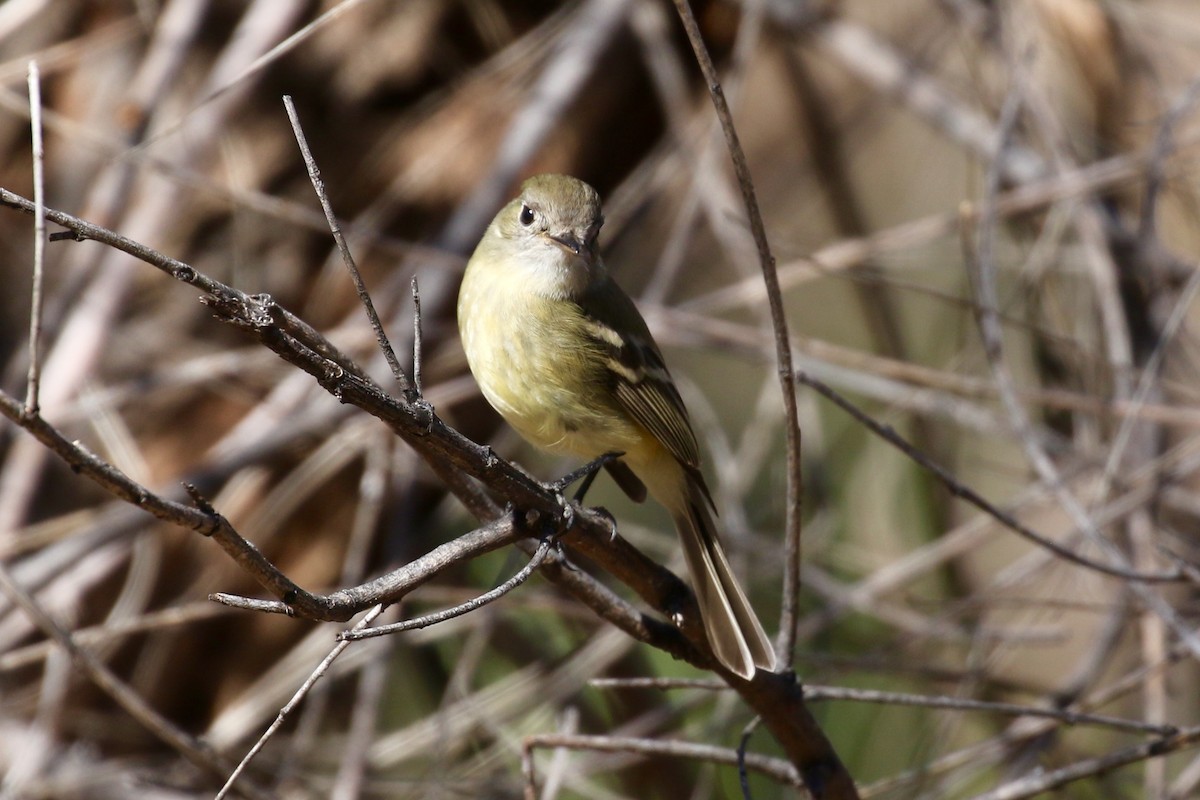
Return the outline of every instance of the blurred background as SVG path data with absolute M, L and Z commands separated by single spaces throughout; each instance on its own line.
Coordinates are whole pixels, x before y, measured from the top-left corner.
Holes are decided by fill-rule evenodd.
M 268 293 L 391 383 L 313 194 L 280 99 L 292 95 L 334 207 L 403 362 L 412 359 L 411 278 L 422 287 L 425 394 L 447 422 L 548 479 L 574 466 L 530 453 L 480 399 L 458 345 L 453 306 L 463 265 L 488 220 L 529 173 L 565 171 L 593 183 L 606 198 L 605 259 L 643 310 L 680 384 L 701 436 L 731 555 L 769 631 L 778 628 L 785 484 L 782 408 L 758 259 L 707 92 L 672 5 L 658 0 L 345 0 L 8 0 L 0 5 L 0 186 L 33 196 L 26 65 L 36 57 L 42 75 L 48 205 L 118 231 L 249 293 Z M 786 299 L 799 370 L 826 382 L 997 507 L 1086 558 L 1157 572 L 1198 560 L 1196 266 L 1200 235 L 1194 165 L 1200 53 L 1200 8 L 1185 0 L 914 0 L 904 3 L 749 0 L 694 4 L 745 145 Z M 805 468 L 803 589 L 797 670 L 804 683 L 1087 710 L 1151 723 L 1200 724 L 1195 650 L 1180 642 L 1199 614 L 1195 581 L 1137 585 L 1065 561 L 997 523 L 831 403 L 800 387 Z M 97 243 L 48 245 L 42 402 L 45 418 L 144 484 L 176 497 L 186 479 L 296 581 L 314 592 L 355 584 L 414 558 L 475 524 L 408 447 L 238 332 L 214 320 L 192 289 Z M 497 603 L 443 625 L 351 647 L 252 764 L 247 779 L 277 797 L 504 798 L 521 796 L 522 737 L 544 733 L 610 734 L 734 747 L 751 716 L 732 693 L 592 686 L 593 678 L 705 676 L 618 633 L 537 577 Z M 216 607 L 209 592 L 262 593 L 211 541 L 154 521 L 72 473 L 12 423 L 0 423 L 0 561 L 37 601 L 166 719 L 238 761 L 332 646 L 341 627 Z M 0 771 L 4 798 L 210 798 L 221 783 L 100 691 L 7 599 L 0 606 Z M 812 708 L 868 798 L 969 798 L 1032 776 L 1123 752 L 1151 739 L 1148 733 L 968 711 L 829 700 Z M 735 769 L 646 754 L 537 751 L 543 798 L 698 798 L 740 796 Z M 0 383 L 24 397 L 33 234 L 29 217 L 0 209 Z M 1086 798 L 1196 797 L 1200 757 L 1187 749 L 1108 771 L 1087 769 L 1058 796 Z M 507 579 L 525 560 L 506 549 L 454 569 L 412 595 L 398 612 L 406 618 L 466 600 Z M 623 536 L 679 571 L 683 567 L 664 514 L 630 504 L 602 477 L 588 499 L 616 514 Z M 754 798 L 796 797 L 796 791 L 753 774 Z M 1002 331 L 984 343 L 977 320 L 983 302 Z M 750 749 L 779 755 L 767 732 L 756 732 Z

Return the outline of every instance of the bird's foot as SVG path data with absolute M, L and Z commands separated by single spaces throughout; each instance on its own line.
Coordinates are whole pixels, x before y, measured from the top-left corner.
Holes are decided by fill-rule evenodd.
M 585 496 L 600 469 L 609 463 L 618 459 L 624 454 L 620 452 L 608 452 L 578 468 L 548 484 L 548 487 L 557 492 L 562 492 L 573 483 L 582 478 L 583 480 L 573 496 L 574 502 L 582 504 Z

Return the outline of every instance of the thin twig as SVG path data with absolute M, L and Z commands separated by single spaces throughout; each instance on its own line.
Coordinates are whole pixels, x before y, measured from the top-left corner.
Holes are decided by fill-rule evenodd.
M 25 415 L 23 406 L 7 394 L 0 392 L 0 413 L 20 425 L 50 451 L 57 455 L 75 470 L 96 483 L 110 493 L 144 510 L 155 517 L 212 538 L 238 563 L 279 596 L 301 595 L 305 594 L 271 564 L 222 517 L 209 509 L 193 508 L 148 490 L 114 467 L 87 450 L 78 441 L 71 441 L 38 415 Z
M 343 588 L 326 595 L 304 593 L 304 597 L 290 597 L 287 601 L 254 599 L 221 593 L 210 594 L 210 599 L 225 605 L 267 613 L 300 614 L 308 618 L 326 621 L 342 621 L 361 611 L 379 604 L 393 604 L 441 572 L 453 565 L 512 543 L 519 535 L 511 515 L 504 515 L 489 523 L 439 546 L 399 568 L 352 588 Z
M 421 303 L 417 277 L 414 275 L 411 281 L 411 291 L 414 309 L 413 324 L 413 382 L 417 397 L 423 397 L 422 359 L 423 355 Z
M 405 399 L 413 403 L 418 394 L 399 363 L 375 308 L 360 272 L 350 251 L 324 187 L 318 167 L 305 138 L 298 115 L 291 97 L 284 95 L 283 102 L 313 187 L 324 212 L 337 247 L 374 331 L 379 346 Z
M 804 689 L 806 699 L 811 702 L 832 701 L 848 701 L 903 706 L 948 709 L 966 711 L 985 711 L 1017 717 L 1034 717 L 1056 720 L 1068 725 L 1092 725 L 1126 731 L 1167 736 L 1180 732 L 1176 726 L 1147 723 L 1141 721 L 1061 709 L 1032 707 L 1014 703 L 988 702 L 948 696 L 931 696 L 841 687 L 806 685 Z
M 553 543 L 548 537 L 542 541 L 531 559 L 516 575 L 493 589 L 466 602 L 451 608 L 401 622 L 369 628 L 357 626 L 352 629 L 341 633 L 338 638 L 342 641 L 352 641 L 386 635 L 431 626 L 462 615 L 484 606 L 498 599 L 526 581 L 541 564 L 548 554 Z
M 345 620 L 364 607 L 362 603 L 391 602 L 450 563 L 458 563 L 447 549 L 485 552 L 508 543 L 517 536 L 511 514 L 498 517 L 492 523 L 437 549 L 403 568 L 354 589 L 344 589 L 327 596 L 314 595 L 298 587 L 237 532 L 222 515 L 204 507 L 203 497 L 193 496 L 200 508 L 192 508 L 149 491 L 75 442 L 70 441 L 39 417 L 25 417 L 21 404 L 0 391 L 0 413 L 22 426 L 73 468 L 113 494 L 161 519 L 213 538 L 223 550 L 270 591 L 286 601 L 260 601 L 215 594 L 209 598 L 232 606 L 297 615 L 316 620 Z M 686 603 L 690 595 L 678 578 L 620 539 L 612 540 L 610 521 L 598 513 L 575 512 L 571 543 L 591 558 L 600 560 L 609 571 L 636 589 L 657 608 Z M 707 667 L 713 663 L 673 626 L 652 624 L 625 602 L 587 575 L 548 561 L 543 565 L 549 575 L 597 613 L 640 641 L 651 642 L 676 655 Z M 454 464 L 468 464 L 470 452 L 482 459 L 472 468 L 476 475 L 491 477 L 495 487 L 529 507 L 525 522 L 533 525 L 540 519 L 558 519 L 562 514 L 560 498 L 490 452 L 439 426 L 434 437 L 420 439 L 429 445 L 448 433 L 462 450 L 444 451 L 437 457 L 428 456 L 436 467 L 445 456 Z M 389 400 L 383 393 L 350 391 L 356 403 L 370 412 L 374 401 Z M 703 632 L 697 625 L 687 631 L 692 641 L 703 641 Z M 189 272 L 191 279 L 206 283 L 211 280 Z M 408 573 L 414 567 L 420 574 Z
M 616 753 L 628 753 L 645 756 L 688 759 L 736 767 L 739 759 L 738 751 L 732 749 L 681 741 L 610 736 L 551 734 L 528 736 L 522 744 L 523 762 L 528 768 L 527 781 L 533 783 L 533 750 L 544 748 L 561 748 Z M 756 753 L 747 753 L 745 759 L 747 768 L 770 777 L 785 785 L 799 787 L 804 785 L 794 766 L 786 761 Z M 810 791 L 819 797 L 820 787 L 808 786 Z
M 42 330 L 42 291 L 45 255 L 46 231 L 44 169 L 44 149 L 42 133 L 40 76 L 37 60 L 30 60 L 28 68 L 28 85 L 31 122 L 34 202 L 34 241 L 29 342 L 27 391 L 25 407 L 26 414 L 36 414 L 39 409 L 40 359 L 40 342 Z
M 1200 727 L 1192 727 L 1172 735 L 1099 756 L 1081 760 L 1062 768 L 1050 771 L 1037 770 L 1007 783 L 994 790 L 976 796 L 971 800 L 1021 800 L 1045 794 L 1075 781 L 1109 772 L 1120 767 L 1167 755 L 1200 743 Z
M 639 677 L 637 678 L 595 678 L 589 681 L 588 685 L 594 688 L 611 688 L 620 689 L 627 688 L 638 689 L 651 688 L 661 690 L 688 689 L 698 689 L 710 691 L 718 691 L 730 688 L 724 682 L 714 679 L 699 679 Z
M 825 383 L 802 371 L 797 371 L 796 380 L 817 391 L 877 435 L 894 446 L 941 481 L 952 494 L 970 503 L 994 518 L 1013 531 L 1070 562 L 1112 576 L 1142 583 L 1165 583 L 1181 581 L 1183 577 L 1178 571 L 1147 573 L 1131 570 L 1119 565 L 1093 561 L 1034 531 L 1018 521 L 1016 517 L 994 505 L 969 487 L 957 481 L 950 473 L 913 447 L 889 426 L 879 423 Z
M 325 674 L 333 663 L 350 644 L 346 641 L 339 641 L 297 690 L 290 700 L 280 709 L 275 719 L 229 775 L 225 783 L 213 800 L 222 800 L 227 797 L 233 786 L 252 760 L 262 749 L 314 686 Z M 383 612 L 384 606 L 377 606 L 369 612 L 356 624 L 356 628 L 366 626 Z
M 250 296 L 208 276 L 193 267 L 130 238 L 98 225 L 48 207 L 45 209 L 46 219 L 69 230 L 65 233 L 50 235 L 50 240 L 96 241 L 129 255 L 165 273 L 174 279 L 190 285 L 210 295 L 219 302 L 231 302 L 260 306 L 249 316 L 272 315 L 279 317 L 274 320 L 286 333 L 308 348 L 333 362 L 339 368 L 359 378 L 364 378 L 366 373 L 350 356 L 342 352 L 306 322 L 285 309 L 271 302 L 269 296 Z M 35 204 L 26 198 L 0 187 L 0 205 L 8 206 L 32 215 L 35 211 Z
M 1025 716 L 1057 720 L 1068 725 L 1092 725 L 1128 731 L 1168 736 L 1179 732 L 1178 727 L 1064 709 L 1034 707 L 1013 703 L 979 701 L 958 697 L 932 696 L 907 693 L 807 684 L 804 688 L 805 699 L 810 702 L 843 701 L 905 706 L 991 712 L 1017 717 Z M 698 679 L 642 678 L 596 678 L 587 683 L 594 688 L 617 689 L 636 689 L 725 691 L 730 687 L 718 681 Z
M 778 275 L 755 194 L 752 176 L 715 68 L 688 0 L 673 0 L 703 75 L 727 144 L 759 257 L 762 276 L 768 299 L 776 348 L 778 377 L 784 406 L 788 473 L 786 500 L 785 544 L 781 618 L 777 646 L 780 661 L 790 668 L 794 661 L 795 631 L 799 608 L 801 545 L 801 510 L 802 488 L 801 435 L 790 341 Z M 793 730 L 786 735 L 795 735 L 789 753 L 810 791 L 817 797 L 830 800 L 857 800 L 858 794 L 851 776 L 815 720 L 807 720 L 802 731 Z M 764 716 L 765 724 L 783 744 L 785 735 L 778 720 Z M 796 712 L 804 711 L 802 695 L 794 701 Z
M 563 530 L 572 522 L 563 541 L 634 589 L 651 606 L 683 617 L 681 628 L 642 613 L 587 574 L 557 558 L 546 558 L 541 572 L 623 632 L 704 669 L 718 669 L 707 645 L 694 596 L 680 579 L 619 537 L 613 540 L 609 523 L 600 513 L 576 509 L 568 515 L 562 497 L 490 451 L 470 441 L 435 417 L 422 417 L 415 405 L 390 396 L 349 363 L 348 367 L 323 337 L 265 296 L 252 297 L 137 242 L 49 207 L 46 218 L 73 231 L 78 239 L 94 239 L 129 254 L 206 293 L 205 301 L 226 321 L 250 333 L 287 362 L 302 369 L 336 397 L 374 415 L 417 450 L 430 464 L 448 465 L 479 480 L 522 511 L 525 525 L 537 525 L 544 534 Z M 736 690 L 758 714 L 794 764 L 820 782 L 825 800 L 856 797 L 851 779 L 806 706 L 793 676 L 759 671 L 753 681 L 736 681 Z M 81 451 L 43 420 L 25 416 L 19 403 L 10 405 L 0 392 L 0 411 L 34 434 L 69 463 L 78 464 L 107 489 L 141 506 L 159 501 L 99 460 Z M 222 538 L 222 546 L 237 544 L 230 553 L 235 559 L 266 559 L 231 535 L 229 523 L 184 507 L 184 517 L 195 515 L 199 530 Z M 0 203 L 32 213 L 33 203 L 0 187 Z M 271 592 L 290 601 L 311 603 L 312 595 L 278 586 Z M 531 554 L 537 548 L 529 538 L 519 538 L 515 545 Z M 322 606 L 315 603 L 310 609 L 321 618 Z
M 777 272 L 754 189 L 752 177 L 717 72 L 687 0 L 673 0 L 704 78 L 725 138 L 747 213 L 759 257 L 763 280 L 766 288 L 775 340 L 778 374 L 786 415 L 785 425 L 788 463 L 788 478 L 786 504 L 785 561 L 781 618 L 777 647 L 782 662 L 790 666 L 794 661 L 795 629 L 799 606 L 801 546 L 801 510 L 802 492 L 801 436 L 795 388 L 792 378 L 793 362 L 787 322 Z
M 895 794 L 902 787 L 973 764 L 991 764 L 1007 758 L 1030 743 L 1043 738 L 1054 729 L 1056 721 L 1048 718 L 1029 719 L 1015 722 L 998 735 L 947 753 L 912 770 L 908 770 L 865 787 L 863 793 L 866 798 Z M 1140 665 L 1108 686 L 1093 693 L 1087 701 L 1087 707 L 1095 708 L 1108 704 L 1139 688 L 1148 674 L 1162 670 L 1171 663 L 1187 656 L 1187 650 L 1181 643 L 1173 649 L 1167 661 L 1156 665 Z
M 740 737 L 737 752 L 738 759 L 737 763 L 739 782 L 743 800 L 752 800 L 749 782 L 749 777 L 747 765 L 747 749 L 750 739 L 759 726 L 762 718 L 756 717 L 745 726 Z

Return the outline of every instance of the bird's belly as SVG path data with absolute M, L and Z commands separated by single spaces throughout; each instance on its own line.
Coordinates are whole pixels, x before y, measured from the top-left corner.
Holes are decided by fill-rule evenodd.
M 555 342 L 519 326 L 492 326 L 475 330 L 471 321 L 466 321 L 463 332 L 469 363 L 486 399 L 517 432 L 537 447 L 555 453 L 590 459 L 609 452 L 628 452 L 639 444 L 641 432 L 609 395 L 599 377 L 588 374 L 591 364 L 562 348 Z

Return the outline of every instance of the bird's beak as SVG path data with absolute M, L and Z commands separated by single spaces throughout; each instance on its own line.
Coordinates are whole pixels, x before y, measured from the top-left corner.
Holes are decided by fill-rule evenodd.
M 582 244 L 573 237 L 569 235 L 557 236 L 559 235 L 548 234 L 548 238 L 573 254 L 579 256 L 584 255 L 584 248 Z

